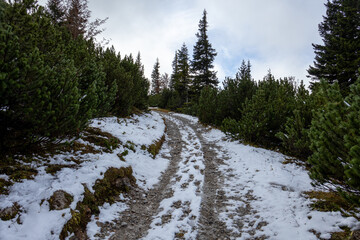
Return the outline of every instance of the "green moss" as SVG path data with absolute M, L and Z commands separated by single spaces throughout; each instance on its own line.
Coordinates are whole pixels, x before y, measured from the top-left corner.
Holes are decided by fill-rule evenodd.
M 156 156 L 159 152 L 165 140 L 165 135 L 163 135 L 160 139 L 148 147 L 148 151 L 152 156 L 154 159 Z
M 45 168 L 46 173 L 53 175 L 54 175 L 59 171 L 64 168 L 72 168 L 76 166 L 77 165 L 65 165 L 57 164 L 53 164 L 51 165 L 47 165 L 46 170 Z
M 129 141 L 127 141 L 125 145 L 124 146 L 124 147 L 129 149 L 130 150 L 134 152 L 136 152 L 135 145 L 133 142 Z
M 82 139 L 89 142 L 101 147 L 105 152 L 111 152 L 115 149 L 119 147 L 121 143 L 120 140 L 109 133 L 103 132 L 100 129 L 96 128 L 87 128 Z
M 13 185 L 13 183 L 0 178 L 0 194 L 8 194 L 8 187 Z
M 342 227 L 340 228 L 344 231 L 340 232 L 336 232 L 331 234 L 331 236 L 330 240 L 339 240 L 350 239 L 352 233 L 350 229 L 347 227 Z
M 120 193 L 130 191 L 129 185 L 135 185 L 136 180 L 132 175 L 132 167 L 123 168 L 123 167 L 119 169 L 117 168 L 109 168 L 105 173 L 103 179 L 98 179 L 93 187 L 95 191 L 94 193 L 90 192 L 88 188 L 84 185 L 84 196 L 83 201 L 77 203 L 76 211 L 72 211 L 72 217 L 65 225 L 60 235 L 60 239 L 64 239 L 72 233 L 75 233 L 75 236 L 81 238 L 77 234 L 86 234 L 86 227 L 88 223 L 91 219 L 91 216 L 99 214 L 99 206 L 101 206 L 106 202 L 112 203 L 115 201 L 115 197 L 118 197 Z M 128 182 L 129 184 L 125 184 Z
M 350 210 L 354 208 L 354 206 L 349 204 L 344 198 L 340 196 L 338 192 L 327 192 L 315 191 L 311 191 L 309 192 L 305 192 L 305 193 L 308 197 L 313 199 L 317 199 L 313 204 L 312 202 L 311 207 L 319 211 L 342 211 L 342 209 L 346 210 L 346 211 Z
M 36 174 L 38 173 L 36 169 L 32 168 L 29 166 L 18 164 L 13 164 L 15 165 L 5 166 L 0 166 L 0 174 L 4 174 L 8 175 L 11 180 L 14 181 L 18 182 L 24 179 L 33 179 Z
M 125 158 L 124 157 L 128 155 L 129 151 L 128 153 L 128 150 L 125 150 L 125 151 L 119 154 L 116 155 L 120 158 L 120 160 L 125 162 Z

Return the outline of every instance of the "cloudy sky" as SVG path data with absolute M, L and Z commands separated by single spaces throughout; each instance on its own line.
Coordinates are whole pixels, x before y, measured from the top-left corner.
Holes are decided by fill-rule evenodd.
M 306 69 L 312 64 L 315 57 L 311 43 L 322 43 L 318 30 L 318 25 L 326 11 L 324 4 L 326 0 L 100 0 L 89 0 L 89 7 L 94 18 L 109 18 L 104 26 L 106 30 L 99 37 L 109 39 L 111 44 L 123 55 L 131 53 L 135 56 L 140 50 L 145 70 L 145 75 L 149 78 L 157 57 L 159 58 L 161 74 L 166 72 L 170 74 L 172 70 L 171 65 L 176 50 L 180 49 L 182 42 L 186 44 L 192 58 L 192 50 L 196 40 L 195 34 L 198 30 L 198 24 L 204 9 L 208 11 L 208 33 L 211 44 L 216 50 L 218 54 L 214 62 L 220 82 L 224 80 L 225 76 L 234 76 L 243 59 L 251 61 L 253 78 L 257 80 L 264 78 L 269 68 L 277 78 L 281 77 L 292 76 L 299 80 L 308 81 Z M 47 0 L 40 0 L 41 5 Z

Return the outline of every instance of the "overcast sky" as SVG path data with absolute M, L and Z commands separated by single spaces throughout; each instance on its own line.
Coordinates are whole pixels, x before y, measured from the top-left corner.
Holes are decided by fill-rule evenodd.
M 196 41 L 195 35 L 198 30 L 198 24 L 204 9 L 208 11 L 209 39 L 218 54 L 214 62 L 218 77 L 221 83 L 226 76 L 234 76 L 243 59 L 251 61 L 253 78 L 257 80 L 262 79 L 270 68 L 276 78 L 292 76 L 299 80 L 308 81 L 306 69 L 314 62 L 314 52 L 311 43 L 322 43 L 318 30 L 318 25 L 326 11 L 324 4 L 326 0 L 100 0 L 89 0 L 89 7 L 94 18 L 109 18 L 104 26 L 106 30 L 99 36 L 110 40 L 110 44 L 123 55 L 132 53 L 135 57 L 140 50 L 145 70 L 145 75 L 149 78 L 157 57 L 159 58 L 161 74 L 165 72 L 171 74 L 171 64 L 176 50 L 180 49 L 183 42 L 187 45 L 191 59 L 193 47 Z M 47 0 L 39 0 L 42 5 Z

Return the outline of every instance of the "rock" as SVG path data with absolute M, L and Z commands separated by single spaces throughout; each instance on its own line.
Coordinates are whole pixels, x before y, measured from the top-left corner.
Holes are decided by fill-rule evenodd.
M 0 211 L 0 219 L 4 221 L 6 221 L 15 218 L 15 217 L 18 213 L 20 209 L 20 206 L 16 203 L 14 203 L 13 206 L 5 208 L 1 210 Z
M 48 201 L 50 206 L 50 210 L 61 210 L 69 207 L 73 200 L 73 197 L 68 193 L 62 190 L 58 190 L 54 192 L 54 193 L 50 198 Z

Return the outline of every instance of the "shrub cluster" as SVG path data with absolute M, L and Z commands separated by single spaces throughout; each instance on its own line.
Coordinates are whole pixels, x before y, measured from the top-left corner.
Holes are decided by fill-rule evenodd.
M 64 23 L 60 24 L 53 20 L 48 12 L 42 7 L 38 6 L 34 0 L 12 1 L 8 3 L 1 0 L 0 5 L 0 152 L 15 151 L 26 148 L 30 145 L 42 146 L 46 143 L 54 143 L 60 138 L 78 133 L 86 126 L 90 118 L 104 116 L 110 113 L 124 116 L 129 114 L 134 107 L 143 109 L 147 107 L 147 96 L 149 84 L 143 73 L 143 68 L 140 62 L 140 55 L 136 61 L 130 56 L 121 57 L 112 47 L 106 49 L 92 39 L 87 38 L 82 35 L 74 37 Z

